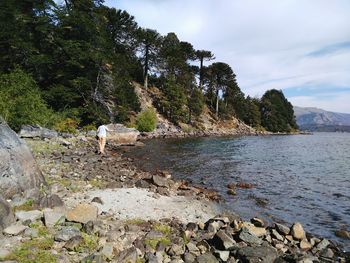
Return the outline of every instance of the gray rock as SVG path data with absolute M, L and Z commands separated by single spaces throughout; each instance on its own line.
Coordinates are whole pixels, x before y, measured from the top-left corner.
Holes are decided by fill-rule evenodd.
M 107 133 L 107 139 L 115 144 L 120 145 L 131 145 L 135 144 L 140 133 L 136 129 L 130 128 L 128 128 L 121 124 L 108 124 L 107 126 L 111 131 Z
M 290 232 L 290 228 L 286 226 L 281 224 L 275 223 L 275 227 L 280 234 L 284 235 L 288 235 Z
M 230 251 L 227 251 L 215 250 L 214 254 L 218 257 L 217 258 L 221 259 L 224 263 L 225 262 L 229 259 L 230 253 Z
M 170 247 L 170 248 L 168 252 L 169 255 L 174 256 L 178 256 L 183 254 L 184 253 L 184 249 L 182 245 L 174 244 Z
M 15 236 L 20 234 L 25 231 L 28 227 L 18 223 L 11 225 L 3 230 L 3 233 L 7 235 L 13 235 Z
M 11 254 L 11 251 L 7 249 L 3 248 L 0 248 L 0 262 L 1 260 L 1 259 L 6 257 Z
M 8 226 L 13 222 L 14 222 L 15 218 L 9 205 L 7 201 L 2 198 L 0 194 L 0 231 L 2 230 Z M 1 163 L 0 165 L 1 167 Z
M 24 234 L 23 234 L 25 237 L 36 238 L 39 236 L 39 232 L 38 229 L 28 228 L 24 231 Z
M 186 246 L 187 250 L 193 254 L 198 256 L 200 253 L 199 249 L 196 245 L 195 243 L 191 242 L 187 243 Z
M 18 136 L 15 132 L 11 130 L 7 124 L 0 118 L 0 193 L 4 199 L 11 199 L 14 195 L 23 193 L 24 196 L 31 195 L 28 197 L 37 197 L 41 185 L 46 185 L 45 180 L 34 159 L 28 147 Z
M 59 225 L 64 223 L 65 219 L 65 214 L 64 212 L 55 210 L 47 209 L 48 210 L 44 210 L 44 222 L 46 227 L 54 227 L 55 225 Z
M 40 201 L 40 207 L 43 208 L 49 208 L 60 207 L 64 206 L 64 203 L 58 195 L 54 194 L 53 194 L 49 196 L 44 196 Z
M 330 243 L 327 239 L 323 239 L 320 243 L 317 244 L 316 249 L 320 251 L 321 250 L 325 249 L 326 248 L 330 245 Z
M 19 136 L 23 138 L 38 138 L 45 139 L 45 138 L 49 139 L 54 138 L 58 136 L 58 132 L 45 128 L 35 125 L 23 125 L 19 133 Z
M 259 246 L 261 247 L 245 247 L 238 249 L 237 253 L 237 257 L 243 261 L 244 262 L 255 263 L 259 262 L 264 263 L 269 263 L 274 262 L 278 255 L 276 250 L 271 247 L 263 246 Z
M 196 256 L 191 253 L 187 252 L 184 254 L 184 262 L 187 263 L 194 263 L 196 259 Z
M 229 250 L 233 249 L 236 245 L 236 242 L 228 235 L 222 230 L 219 230 L 214 237 L 213 243 L 214 241 L 214 245 L 217 249 L 224 250 Z
M 215 256 L 213 254 L 209 253 L 204 253 L 206 254 L 203 254 L 197 257 L 195 262 L 198 263 L 219 263 L 219 262 Z
M 82 263 L 103 263 L 105 262 L 102 255 L 98 254 L 92 254 L 84 258 L 81 262 Z
M 302 226 L 299 222 L 295 222 L 297 223 L 294 223 L 291 229 L 291 235 L 292 235 L 294 239 L 300 240 L 304 239 L 306 235 L 304 230 Z
M 43 214 L 43 212 L 38 210 L 34 210 L 30 211 L 19 211 L 15 213 L 16 218 L 21 221 L 31 220 L 29 221 L 33 222 L 37 220 L 42 218 Z
M 55 240 L 61 242 L 63 241 L 67 241 L 71 239 L 72 238 L 81 236 L 80 230 L 76 227 L 70 226 L 66 227 L 64 227 L 59 231 L 58 231 L 54 237 Z
M 114 251 L 113 243 L 106 243 L 103 247 L 101 251 L 101 253 L 103 256 L 109 260 L 113 260 L 111 259 L 115 256 Z
M 93 202 L 98 203 L 103 205 L 104 204 L 101 198 L 99 197 L 94 197 L 91 202 Z
M 162 187 L 169 187 L 169 180 L 167 178 L 156 175 L 153 175 L 152 179 L 154 184 L 157 186 Z
M 81 245 L 83 241 L 83 238 L 80 236 L 75 236 L 70 239 L 65 243 L 64 248 L 65 248 L 69 251 L 73 251 L 78 247 L 79 247 L 80 243 Z
M 249 244 L 255 245 L 259 245 L 263 243 L 263 240 L 259 238 L 251 233 L 249 231 L 247 228 L 243 227 L 239 235 L 239 238 L 243 241 Z
M 95 206 L 90 204 L 84 203 L 82 203 L 78 205 L 73 209 L 67 212 L 66 217 L 68 221 L 71 221 L 85 224 L 89 221 L 93 221 L 97 219 L 98 212 L 98 208 Z
M 124 250 L 119 254 L 117 261 L 119 263 L 119 262 L 122 263 L 124 262 L 135 263 L 137 259 L 137 252 L 136 248 L 132 247 L 131 248 Z
M 271 230 L 271 235 L 278 240 L 283 241 L 284 240 L 283 236 L 282 236 L 278 233 L 279 232 L 274 229 Z

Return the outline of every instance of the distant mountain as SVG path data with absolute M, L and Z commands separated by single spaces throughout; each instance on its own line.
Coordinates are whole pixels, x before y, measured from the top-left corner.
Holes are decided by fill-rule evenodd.
M 296 119 L 298 125 L 301 130 L 318 131 L 332 132 L 337 131 L 343 131 L 350 132 L 350 114 L 340 113 L 331 112 L 316 108 L 308 107 L 303 108 L 301 107 L 294 106 L 294 112 Z

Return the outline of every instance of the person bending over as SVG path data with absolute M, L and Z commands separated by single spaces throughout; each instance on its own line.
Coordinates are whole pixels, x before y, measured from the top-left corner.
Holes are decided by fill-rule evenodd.
M 97 132 L 98 139 L 99 145 L 99 153 L 103 155 L 105 155 L 105 148 L 107 133 L 107 131 L 110 131 L 107 127 L 106 125 L 102 125 L 98 127 Z

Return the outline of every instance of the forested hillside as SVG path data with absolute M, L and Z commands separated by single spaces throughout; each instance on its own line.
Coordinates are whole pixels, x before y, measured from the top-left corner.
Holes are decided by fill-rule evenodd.
M 281 91 L 268 91 L 262 99 L 246 97 L 238 85 L 234 71 L 227 63 L 215 61 L 214 53 L 208 50 L 196 50 L 191 43 L 180 40 L 174 31 L 162 36 L 156 30 L 139 27 L 134 17 L 125 11 L 105 6 L 101 0 L 65 0 L 61 6 L 50 0 L 1 0 L 0 8 L 0 113 L 11 126 L 17 130 L 24 124 L 38 124 L 64 131 L 78 127 L 90 128 L 101 123 L 114 122 L 133 124 L 130 120 L 140 111 L 140 104 L 134 90 L 133 82 L 141 83 L 145 89 L 155 85 L 162 93 L 162 100 L 157 102 L 156 109 L 175 124 L 183 123 L 192 124 L 201 114 L 206 104 L 217 119 L 229 119 L 233 116 L 258 129 L 276 131 L 291 131 L 297 128 L 293 115 L 293 110 Z

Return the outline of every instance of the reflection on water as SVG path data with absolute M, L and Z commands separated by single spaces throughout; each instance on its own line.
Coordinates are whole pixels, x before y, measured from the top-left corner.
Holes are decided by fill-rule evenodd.
M 336 240 L 334 230 L 345 227 L 350 230 L 350 134 L 330 133 L 317 133 L 312 135 L 220 138 L 204 138 L 184 139 L 152 140 L 146 142 L 146 146 L 128 154 L 141 159 L 141 167 L 146 170 L 165 169 L 170 170 L 175 178 L 189 180 L 196 184 L 201 184 L 219 191 L 227 201 L 225 205 L 228 209 L 236 211 L 245 219 L 258 216 L 268 219 L 291 223 L 297 221 L 302 222 L 307 231 Z M 226 194 L 226 184 L 240 181 L 256 184 L 255 189 L 237 189 L 237 196 L 231 197 Z M 343 240 L 338 240 L 349 249 L 350 244 Z

